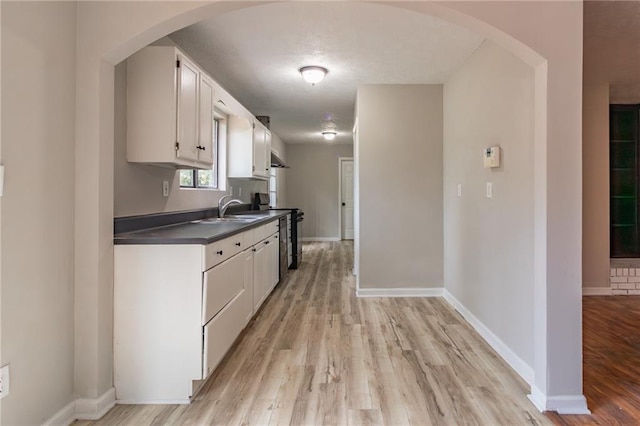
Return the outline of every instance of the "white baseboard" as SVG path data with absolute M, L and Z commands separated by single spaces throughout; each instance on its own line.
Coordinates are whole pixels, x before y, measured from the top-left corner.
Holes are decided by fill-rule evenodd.
M 304 237 L 300 239 L 304 242 L 314 242 L 312 241 L 319 242 L 337 242 L 342 240 L 338 237 Z
M 109 410 L 115 406 L 115 388 L 111 388 L 97 399 L 76 399 L 76 418 L 79 420 L 97 420 L 106 414 Z
M 444 288 L 440 287 L 438 288 L 358 288 L 356 291 L 356 297 L 442 297 Z
M 586 398 L 582 395 L 572 395 L 548 397 L 536 387 L 532 385 L 531 390 L 531 394 L 527 396 L 540 412 L 551 411 L 555 411 L 559 414 L 564 415 L 570 415 L 591 414 L 590 410 L 587 407 L 587 403 Z
M 75 410 L 75 401 L 72 401 L 59 411 L 43 423 L 42 426 L 68 426 L 73 423 L 76 419 Z
M 583 287 L 582 292 L 583 296 L 608 296 L 612 295 L 612 291 L 610 287 Z
M 508 347 L 505 343 L 486 326 L 459 301 L 450 293 L 445 288 L 444 293 L 444 299 L 460 313 L 465 319 L 480 335 L 528 384 L 532 385 L 534 376 L 534 370 Z
M 122 405 L 188 405 L 192 402 L 188 399 L 170 400 L 155 400 L 133 399 L 125 399 L 121 400 L 117 400 L 115 404 Z
M 81 398 L 71 402 L 58 412 L 43 423 L 43 426 L 67 426 L 71 424 L 76 420 L 97 420 L 103 417 L 109 410 L 115 406 L 115 389 L 111 388 L 97 399 L 91 399 Z

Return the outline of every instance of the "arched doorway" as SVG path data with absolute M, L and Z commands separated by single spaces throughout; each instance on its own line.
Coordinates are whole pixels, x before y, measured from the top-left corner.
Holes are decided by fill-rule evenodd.
M 538 408 L 568 412 L 584 412 L 586 407 L 581 388 L 580 212 L 580 162 L 574 156 L 579 150 L 580 112 L 567 112 L 580 98 L 580 86 L 575 77 L 579 74 L 581 41 L 572 36 L 563 37 L 567 24 L 548 29 L 544 37 L 540 37 L 538 28 L 531 28 L 526 22 L 562 15 L 574 22 L 581 14 L 581 5 L 550 4 L 526 5 L 526 13 L 511 4 L 438 5 L 428 2 L 389 4 L 438 17 L 481 33 L 535 68 L 535 298 L 535 355 L 532 397 Z M 88 375 L 76 374 L 76 390 L 83 397 L 96 398 L 109 390 L 112 366 L 110 329 L 112 306 L 110 295 L 113 278 L 112 216 L 113 206 L 113 81 L 114 65 L 149 43 L 169 33 L 208 17 L 261 3 L 214 2 L 206 5 L 177 2 L 142 4 L 86 2 L 79 5 L 79 17 L 77 66 L 76 167 L 76 188 L 76 304 L 96 308 L 76 317 L 76 337 L 90 346 L 76 349 L 76 372 L 94 372 Z M 566 115 L 562 123 L 551 119 L 557 115 Z

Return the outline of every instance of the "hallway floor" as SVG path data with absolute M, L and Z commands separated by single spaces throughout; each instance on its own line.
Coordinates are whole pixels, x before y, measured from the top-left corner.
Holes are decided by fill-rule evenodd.
M 583 338 L 584 392 L 589 408 L 593 414 L 589 416 L 559 416 L 551 413 L 547 416 L 559 425 L 640 425 L 640 296 L 616 296 L 594 297 L 583 297 Z
M 352 242 L 326 243 L 305 243 L 303 265 L 278 285 L 255 318 L 249 325 L 199 396 L 189 405 L 118 405 L 98 422 L 76 422 L 76 426 L 95 425 L 241 425 L 362 425 L 366 424 L 411 425 L 544 425 L 552 423 L 527 400 L 528 387 L 461 317 L 441 298 L 356 298 L 352 271 L 353 247 Z

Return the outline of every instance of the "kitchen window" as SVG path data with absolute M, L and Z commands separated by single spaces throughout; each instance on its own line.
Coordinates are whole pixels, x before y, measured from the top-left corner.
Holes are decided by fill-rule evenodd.
M 270 167 L 269 190 L 269 194 L 270 196 L 269 205 L 272 209 L 277 207 L 277 168 L 275 167 Z
M 180 187 L 183 188 L 218 189 L 218 176 L 219 172 L 218 167 L 219 140 L 220 126 L 220 118 L 214 118 L 213 129 L 213 151 L 214 164 L 211 170 L 179 170 L 180 182 Z

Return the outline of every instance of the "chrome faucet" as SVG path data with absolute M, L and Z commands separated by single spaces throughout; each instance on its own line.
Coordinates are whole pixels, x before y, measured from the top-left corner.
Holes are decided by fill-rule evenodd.
M 243 204 L 243 201 L 242 201 L 238 199 L 232 199 L 228 201 L 224 201 L 232 197 L 231 195 L 226 195 L 221 198 L 220 199 L 218 203 L 218 216 L 219 218 L 223 218 L 226 211 L 230 205 L 235 204 Z

